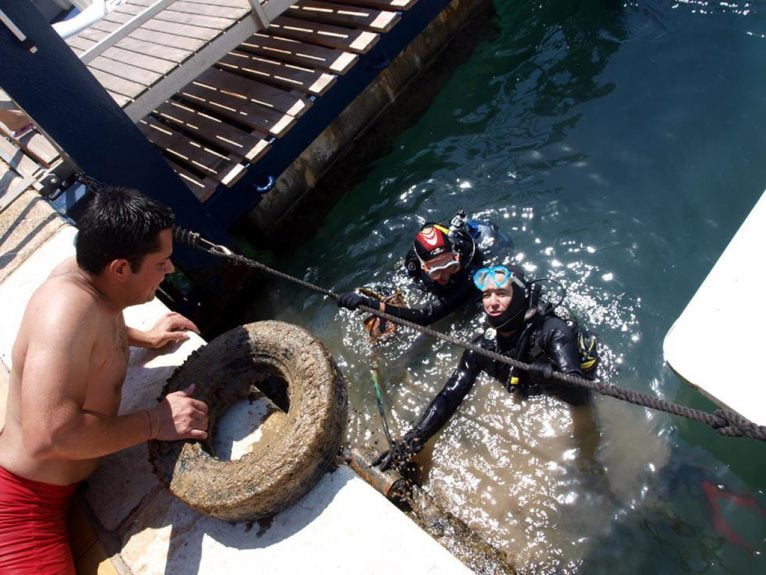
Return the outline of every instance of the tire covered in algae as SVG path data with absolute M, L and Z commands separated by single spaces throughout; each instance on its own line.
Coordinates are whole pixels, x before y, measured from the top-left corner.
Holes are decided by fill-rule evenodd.
M 149 448 L 151 462 L 158 476 L 174 495 L 195 509 L 212 516 L 229 521 L 252 520 L 270 516 L 291 505 L 310 490 L 319 480 L 339 451 L 347 417 L 347 395 L 345 383 L 329 353 L 321 342 L 304 329 L 284 322 L 264 321 L 243 325 L 224 333 L 196 352 L 171 376 L 162 396 L 195 384 L 194 396 L 208 404 L 210 416 L 209 436 L 205 446 L 197 441 L 151 442 Z M 252 451 L 237 460 L 225 461 L 211 456 L 216 420 L 236 400 L 249 397 L 261 390 L 286 413 L 281 430 L 269 441 L 256 443 Z

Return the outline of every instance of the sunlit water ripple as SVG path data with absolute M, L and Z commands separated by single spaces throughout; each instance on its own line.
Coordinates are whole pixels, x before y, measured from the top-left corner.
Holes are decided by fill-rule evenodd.
M 577 318 L 598 334 L 603 344 L 602 379 L 648 394 L 709 409 L 709 404 L 666 369 L 661 346 L 665 334 L 766 185 L 766 102 L 765 2 L 497 1 L 494 28 L 458 70 L 420 121 L 394 142 L 392 149 L 334 209 L 314 239 L 278 267 L 338 292 L 361 286 L 401 290 L 412 306 L 424 300 L 398 267 L 418 227 L 427 220 L 446 220 L 461 206 L 474 218 L 493 221 L 516 247 L 510 256 L 532 276 L 554 278 L 568 290 L 561 313 Z M 763 444 L 723 438 L 697 424 L 599 396 L 595 399 L 600 437 L 595 464 L 584 459 L 573 434 L 571 409 L 553 398 L 538 395 L 522 401 L 482 375 L 456 415 L 418 459 L 424 486 L 511 560 L 521 573 L 596 573 L 617 568 L 627 573 L 744 573 L 764 571 L 765 542 Z M 315 294 L 275 281 L 262 314 L 306 326 L 327 344 L 350 384 L 349 442 L 386 448 L 369 371 L 378 366 L 394 435 L 403 435 L 451 373 L 462 350 L 403 329 L 394 339 L 373 347 L 358 316 Z M 483 330 L 477 306 L 433 326 L 469 340 Z M 715 528 L 713 513 L 737 530 L 739 542 Z M 739 506 L 725 493 L 735 493 L 754 504 Z M 716 486 L 721 500 L 711 501 L 707 484 Z

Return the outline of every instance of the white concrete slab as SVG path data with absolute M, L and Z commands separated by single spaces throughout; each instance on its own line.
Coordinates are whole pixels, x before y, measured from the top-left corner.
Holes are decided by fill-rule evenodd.
M 472 572 L 345 465 L 328 474 L 296 505 L 264 522 L 231 524 L 199 514 L 172 496 L 152 473 L 145 444 L 107 457 L 86 484 L 85 498 L 99 523 L 120 546 L 114 562 L 134 575 L 165 575 L 169 573 L 239 573 L 388 574 L 403 571 L 424 574 L 467 574 Z M 29 296 L 59 262 L 74 253 L 75 229 L 68 226 L 53 236 L 0 284 L 0 299 L 3 303 L 3 320 L 0 324 L 0 358 L 10 366 L 10 351 Z M 129 411 L 154 405 L 168 376 L 204 341 L 197 336 L 162 351 L 132 349 L 120 410 Z M 126 323 L 139 329 L 151 326 L 168 309 L 156 299 L 149 303 L 125 311 Z M 241 406 L 225 417 L 230 437 L 224 438 L 235 452 L 247 448 L 247 444 L 234 445 L 231 426 L 244 425 L 264 416 L 263 410 Z
M 233 524 L 199 515 L 163 491 L 156 491 L 135 519 L 136 528 L 126 534 L 121 555 L 124 562 L 137 574 L 198 573 L 225 573 L 229 574 L 262 573 L 292 575 L 303 573 L 320 574 L 389 574 L 400 572 L 427 574 L 466 574 L 472 572 L 431 538 L 348 468 L 343 466 L 334 472 L 326 474 L 317 486 L 293 507 L 264 522 Z
M 766 279 L 766 193 L 764 193 L 712 269 L 681 315 L 668 332 L 664 341 L 664 356 L 669 365 L 683 378 L 721 405 L 736 411 L 759 425 L 766 425 L 766 375 L 754 366 L 752 360 L 764 353 L 761 331 L 766 322 L 766 307 L 763 302 Z

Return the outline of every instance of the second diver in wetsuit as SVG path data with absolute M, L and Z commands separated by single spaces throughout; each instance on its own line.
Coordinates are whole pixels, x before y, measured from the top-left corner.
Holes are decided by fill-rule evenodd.
M 552 378 L 553 371 L 585 377 L 594 375 L 596 359 L 593 340 L 584 346 L 578 343 L 579 330 L 554 314 L 546 304 L 538 304 L 534 284 L 524 282 L 522 269 L 515 267 L 495 266 L 480 269 L 473 274 L 473 282 L 481 292 L 482 302 L 490 328 L 472 342 L 482 348 L 515 358 L 532 366 L 528 372 L 520 372 L 511 366 L 470 350 L 463 353 L 456 368 L 442 389 L 430 403 L 416 425 L 373 463 L 384 470 L 392 466 L 399 467 L 421 450 L 429 439 L 447 423 L 471 389 L 479 373 L 484 371 L 504 383 L 507 389 L 529 395 L 543 392 L 557 397 L 572 406 L 575 438 L 594 437 L 594 427 L 591 395 L 588 389 Z M 586 447 L 589 452 L 586 456 L 592 459 L 595 444 Z
M 472 283 L 472 274 L 483 265 L 484 255 L 479 246 L 487 240 L 483 236 L 492 234 L 495 230 L 494 225 L 484 222 L 466 221 L 464 212 L 460 212 L 453 219 L 448 227 L 437 223 L 426 223 L 419 231 L 405 259 L 407 273 L 414 278 L 431 297 L 423 308 L 408 308 L 384 303 L 373 298 L 353 292 L 340 293 L 338 305 L 353 310 L 361 304 L 420 325 L 428 325 L 435 322 L 471 302 L 477 301 L 479 295 Z

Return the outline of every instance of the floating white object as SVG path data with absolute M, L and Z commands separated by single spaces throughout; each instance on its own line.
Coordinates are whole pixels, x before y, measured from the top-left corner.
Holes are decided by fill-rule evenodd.
M 766 376 L 761 359 L 764 354 L 763 330 L 766 323 L 766 306 L 764 302 L 764 287 L 766 280 L 766 193 L 765 191 L 681 315 L 670 328 L 664 340 L 664 358 L 675 372 L 723 407 L 731 409 L 760 425 L 766 425 Z

